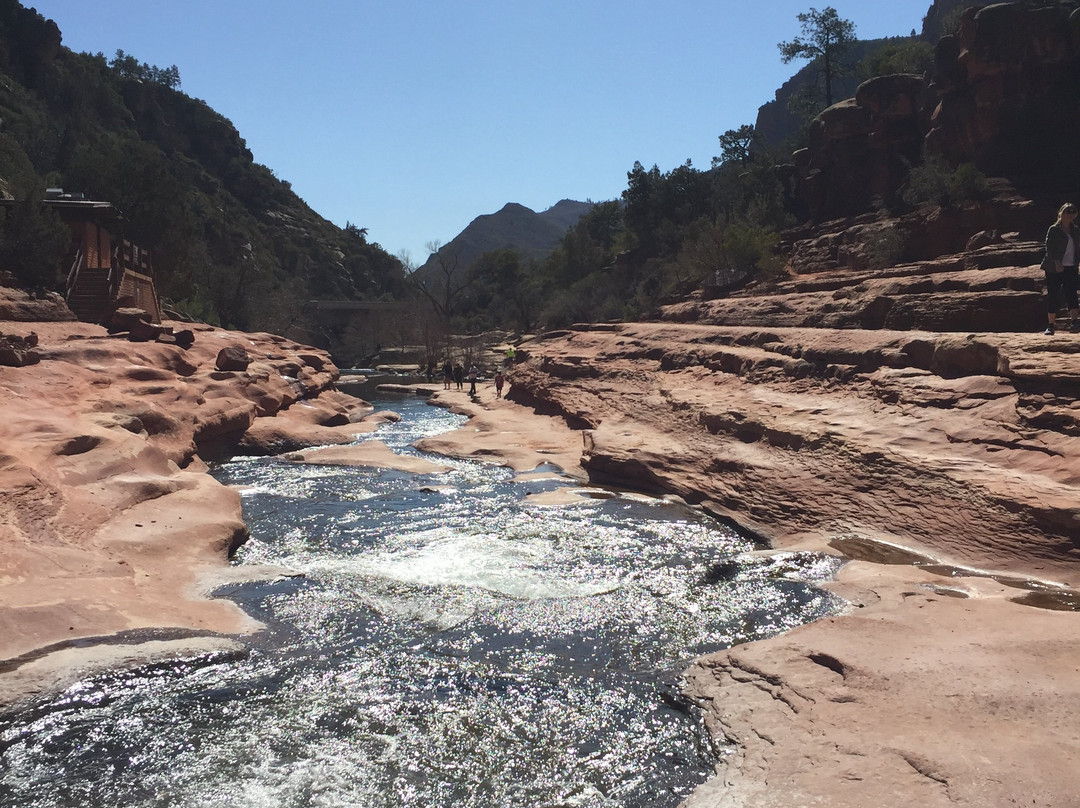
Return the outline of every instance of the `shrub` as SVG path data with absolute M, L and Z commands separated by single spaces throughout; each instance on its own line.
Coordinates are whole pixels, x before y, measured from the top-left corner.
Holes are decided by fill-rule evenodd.
M 864 249 L 867 267 L 873 269 L 882 269 L 893 266 L 901 259 L 905 245 L 905 240 L 900 230 L 893 226 L 881 226 L 874 229 L 868 233 L 864 241 Z
M 897 42 L 890 42 L 877 49 L 860 62 L 857 68 L 858 75 L 865 80 L 879 76 L 903 73 L 921 75 L 932 68 L 934 61 L 934 49 L 928 42 L 907 39 Z
M 33 194 L 17 201 L 3 212 L 3 220 L 0 224 L 0 268 L 12 272 L 20 286 L 30 289 L 56 291 L 59 287 L 62 260 L 70 248 L 71 233 L 53 210 L 44 208 L 42 204 L 43 194 Z
M 954 204 L 980 199 L 984 194 L 987 187 L 986 177 L 973 163 L 965 163 L 954 169 L 942 155 L 932 154 L 925 157 L 921 164 L 912 168 L 909 173 L 906 184 L 901 193 L 901 198 L 908 204 L 914 206 L 925 203 L 931 203 L 946 207 Z
M 986 176 L 971 162 L 959 165 L 953 173 L 950 183 L 950 194 L 955 201 L 972 201 L 980 199 L 985 195 L 988 186 Z

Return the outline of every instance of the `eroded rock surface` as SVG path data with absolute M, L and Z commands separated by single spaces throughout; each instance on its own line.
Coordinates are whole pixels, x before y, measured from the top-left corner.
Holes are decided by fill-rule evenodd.
M 270 334 L 239 334 L 203 326 L 192 326 L 195 339 L 189 349 L 160 343 L 134 343 L 106 335 L 104 328 L 76 322 L 4 322 L 4 334 L 33 346 L 41 361 L 29 367 L 0 366 L 0 592 L 0 659 L 7 660 L 5 683 L 17 678 L 20 667 L 41 668 L 42 657 L 70 646 L 72 641 L 145 629 L 170 628 L 189 635 L 243 633 L 257 625 L 229 601 L 207 599 L 206 593 L 227 569 L 224 562 L 246 537 L 238 494 L 207 475 L 204 460 L 233 447 L 257 425 L 266 425 L 247 438 L 252 451 L 324 443 L 346 443 L 375 427 L 362 421 L 372 408 L 364 402 L 331 389 L 338 372 L 325 354 Z M 241 345 L 252 360 L 244 371 L 220 371 L 215 365 L 220 350 Z M 18 688 L 0 687 L 0 703 L 20 695 Z
M 1069 761 L 1080 758 L 1080 615 L 1075 610 L 1080 574 L 1080 335 L 1043 336 L 1036 265 L 1002 258 L 1031 248 L 1013 243 L 878 272 L 850 267 L 792 276 L 783 283 L 711 301 L 693 300 L 667 308 L 664 322 L 584 326 L 542 337 L 528 346 L 533 360 L 513 370 L 510 399 L 560 415 L 583 435 L 582 466 L 593 480 L 678 495 L 782 548 L 842 551 L 855 558 L 828 587 L 852 602 L 850 613 L 704 658 L 688 672 L 689 691 L 706 709 L 710 728 L 724 750 L 716 779 L 697 791 L 687 806 L 902 806 L 1073 805 L 1080 781 Z M 891 313 L 913 312 L 900 329 L 889 327 Z

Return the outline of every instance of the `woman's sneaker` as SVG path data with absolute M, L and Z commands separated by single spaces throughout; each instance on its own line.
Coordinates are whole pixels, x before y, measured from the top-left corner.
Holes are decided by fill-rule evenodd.
M 1055 335 L 1055 327 L 1053 324 L 1049 324 L 1044 331 L 1044 335 Z

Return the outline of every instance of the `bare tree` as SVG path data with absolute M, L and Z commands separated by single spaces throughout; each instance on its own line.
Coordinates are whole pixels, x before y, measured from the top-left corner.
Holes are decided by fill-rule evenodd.
M 460 264 L 457 251 L 442 246 L 438 240 L 429 242 L 426 246 L 434 260 L 434 270 L 429 272 L 422 270 L 410 274 L 414 287 L 430 301 L 440 315 L 448 320 L 453 316 L 462 296 L 473 283 L 474 277 Z M 418 272 L 423 272 L 424 276 L 417 279 Z

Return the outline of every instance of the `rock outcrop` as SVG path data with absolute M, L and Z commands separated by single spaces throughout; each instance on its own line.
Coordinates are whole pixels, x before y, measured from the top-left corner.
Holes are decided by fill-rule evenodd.
M 1008 177 L 1031 196 L 1073 193 L 1080 181 L 1080 167 L 1064 157 L 1072 150 L 1072 134 L 1080 127 L 1080 17 L 1076 3 L 1023 0 L 966 9 L 957 32 L 942 37 L 936 47 L 934 69 L 926 76 L 893 75 L 875 78 L 858 87 L 854 96 L 823 111 L 811 124 L 809 147 L 796 153 L 788 173 L 793 179 L 793 205 L 816 223 L 861 213 L 875 204 L 894 205 L 911 166 L 930 153 L 944 156 L 954 166 L 970 162 L 988 177 Z
M 76 320 L 75 316 L 68 307 L 62 296 L 54 292 L 36 294 L 2 285 L 6 282 L 13 282 L 13 278 L 5 277 L 7 273 L 0 273 L 0 321 L 38 321 L 59 322 Z
M 134 342 L 108 335 L 102 327 L 76 322 L 4 322 L 5 342 L 31 348 L 39 362 L 25 366 L 0 365 L 0 566 L 0 652 L 6 674 L 0 685 L 0 704 L 53 680 L 40 673 L 41 661 L 87 639 L 107 635 L 129 636 L 128 649 L 148 639 L 137 630 L 167 627 L 177 636 L 242 633 L 258 626 L 231 602 L 209 599 L 206 593 L 230 571 L 225 561 L 246 537 L 238 493 L 214 481 L 203 462 L 245 441 L 249 451 L 265 453 L 280 447 L 349 442 L 375 426 L 365 421 L 370 405 L 332 389 L 338 372 L 327 355 L 275 335 L 237 333 L 186 324 L 194 339 L 189 348 L 156 342 Z M 220 370 L 216 365 L 220 350 L 241 346 L 250 361 L 244 370 Z M 22 669 L 36 673 L 15 686 Z
M 829 587 L 851 602 L 850 613 L 707 657 L 688 672 L 688 691 L 705 708 L 708 725 L 724 749 L 717 778 L 689 799 L 686 806 L 901 806 L 1070 805 L 1080 784 L 1069 761 L 1080 755 L 1076 693 L 1080 687 L 1080 432 L 1080 334 L 1045 335 L 1039 245 L 1008 234 L 975 241 L 976 249 L 881 269 L 865 266 L 865 227 L 903 228 L 905 224 L 866 218 L 827 232 L 805 232 L 787 278 L 715 300 L 696 299 L 666 307 L 663 322 L 584 326 L 542 336 L 526 346 L 533 358 L 512 372 L 510 399 L 561 417 L 584 437 L 581 465 L 592 480 L 675 495 L 764 540 L 776 551 L 814 549 L 852 558 Z M 974 233 L 951 234 L 961 244 Z

